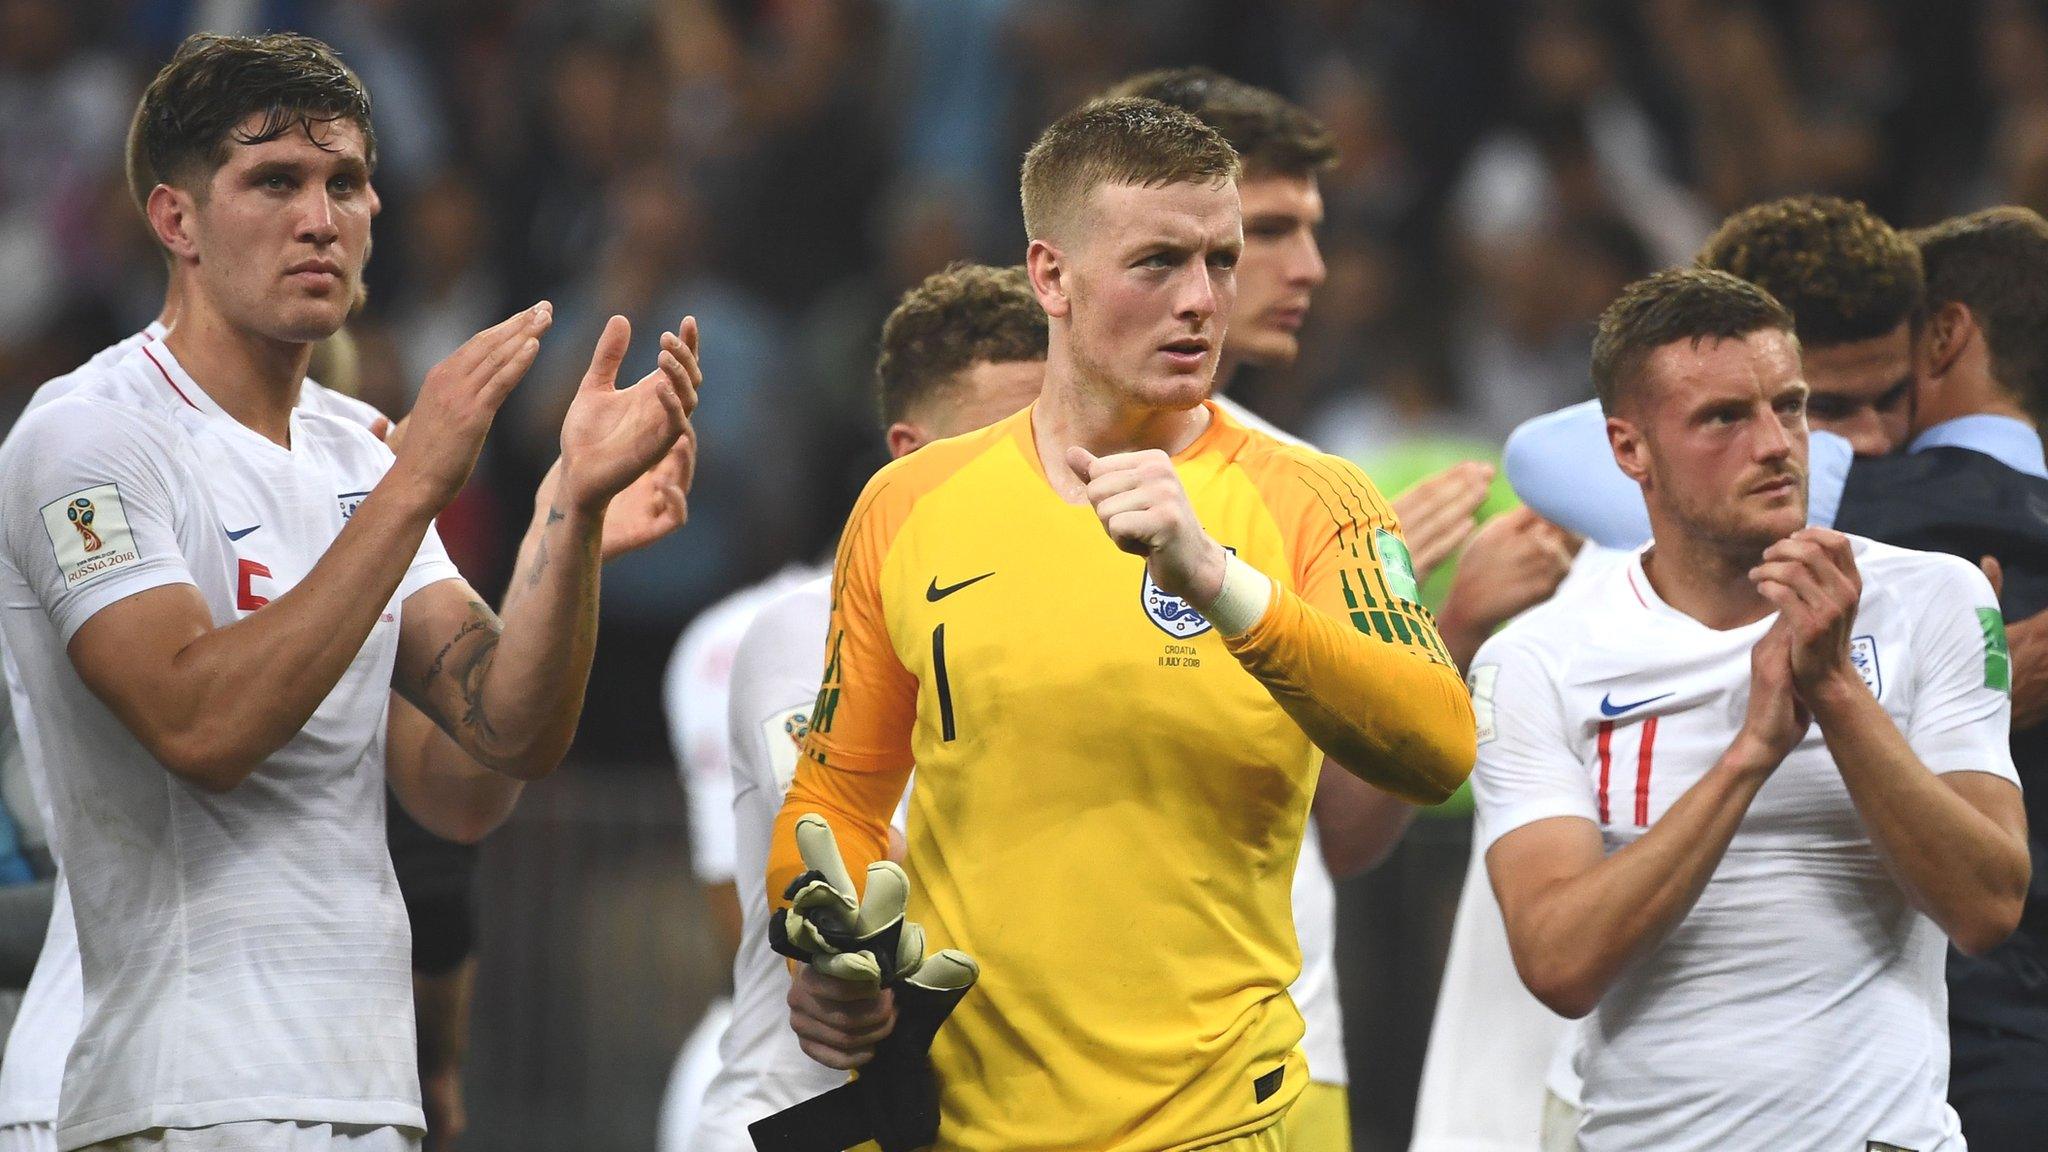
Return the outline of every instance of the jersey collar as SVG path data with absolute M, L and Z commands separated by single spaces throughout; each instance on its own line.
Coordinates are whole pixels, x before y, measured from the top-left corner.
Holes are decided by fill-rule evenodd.
M 2043 444 L 2036 429 L 2013 417 L 1991 414 L 1971 414 L 1944 421 L 1925 430 L 1911 442 L 1908 451 L 1916 453 L 1930 448 L 1955 447 L 1971 450 L 1991 457 L 2013 470 L 2038 478 L 2048 479 L 2048 460 L 2044 460 Z

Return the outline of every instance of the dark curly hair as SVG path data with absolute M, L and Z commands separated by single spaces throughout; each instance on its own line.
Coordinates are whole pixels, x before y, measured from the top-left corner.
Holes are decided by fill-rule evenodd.
M 1105 93 L 1105 97 L 1143 97 L 1187 110 L 1218 131 L 1238 153 L 1247 170 L 1254 175 L 1310 176 L 1328 167 L 1338 159 L 1338 148 L 1325 126 L 1308 112 L 1271 91 L 1250 85 L 1201 66 L 1150 71 L 1124 80 Z
M 1905 322 L 1916 332 L 1925 314 L 1925 283 L 1920 253 L 1912 243 L 1860 203 L 1827 196 L 1795 196 L 1755 205 L 1728 217 L 1695 258 L 1698 266 L 1724 271 L 1761 286 L 1791 311 L 1803 347 L 1822 348 L 1884 336 Z
M 885 426 L 903 418 L 913 407 L 956 382 L 959 373 L 979 363 L 1042 361 L 1047 357 L 1048 321 L 1021 266 L 1002 268 L 957 262 L 906 292 L 883 325 L 876 374 L 880 412 Z

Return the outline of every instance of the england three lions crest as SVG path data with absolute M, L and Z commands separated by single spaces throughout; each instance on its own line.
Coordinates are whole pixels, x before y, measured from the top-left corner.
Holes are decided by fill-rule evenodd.
M 1154 583 L 1148 564 L 1143 570 L 1141 599 L 1148 619 L 1163 631 L 1177 639 L 1189 639 L 1211 630 L 1214 626 L 1183 598 L 1165 593 Z M 1227 552 L 1234 554 L 1236 549 L 1226 547 Z

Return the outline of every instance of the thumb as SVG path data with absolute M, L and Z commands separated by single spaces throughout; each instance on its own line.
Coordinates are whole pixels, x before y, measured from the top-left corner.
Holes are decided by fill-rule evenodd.
M 387 441 L 392 427 L 392 422 L 388 417 L 379 416 L 370 424 L 370 432 L 380 441 Z
M 1070 468 L 1085 482 L 1093 479 L 1093 469 L 1098 459 L 1084 447 L 1077 445 L 1068 447 L 1065 458 Z
M 590 365 L 580 385 L 582 390 L 613 387 L 630 342 L 631 330 L 630 322 L 622 315 L 613 315 L 607 323 L 594 348 Z

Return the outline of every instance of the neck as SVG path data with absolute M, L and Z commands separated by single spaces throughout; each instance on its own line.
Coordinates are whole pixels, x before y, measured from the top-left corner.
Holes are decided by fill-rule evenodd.
M 310 360 L 311 344 L 275 340 L 233 326 L 202 300 L 191 300 L 177 312 L 177 323 L 164 342 L 189 375 L 230 417 L 276 443 L 289 447 L 289 420 Z
M 1916 414 L 1914 434 L 1918 434 L 1947 421 L 1969 415 L 1994 415 L 2015 418 L 2033 427 L 2034 422 L 2025 409 L 1988 375 L 1955 372 L 1943 376 L 1929 401 Z
M 1114 387 L 1090 380 L 1066 357 L 1050 357 L 1039 398 L 1032 410 L 1032 427 L 1042 468 L 1061 497 L 1071 503 L 1085 502 L 1085 483 L 1068 468 L 1065 458 L 1069 446 L 1080 445 L 1096 456 L 1156 448 L 1173 455 L 1194 442 L 1207 427 L 1210 417 L 1205 405 L 1176 410 L 1139 405 L 1118 394 Z
M 1757 590 L 1747 573 L 1762 560 L 1762 549 L 1751 550 L 1701 538 L 1678 525 L 1664 523 L 1652 512 L 1654 544 L 1644 558 L 1643 568 L 1654 590 L 1667 604 L 1712 629 L 1727 630 L 1758 621 L 1776 610 Z

